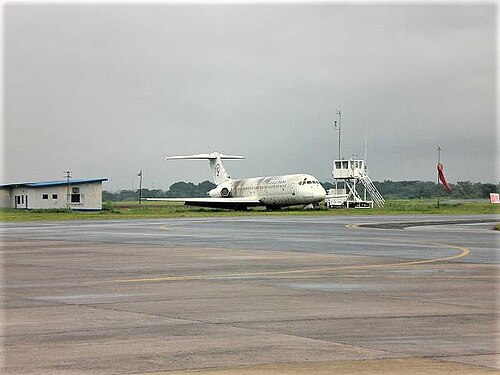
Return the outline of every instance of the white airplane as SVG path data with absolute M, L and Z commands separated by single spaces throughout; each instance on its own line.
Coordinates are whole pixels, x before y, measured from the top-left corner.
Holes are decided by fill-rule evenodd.
M 207 159 L 212 170 L 214 183 L 218 186 L 208 192 L 209 197 L 203 198 L 142 198 L 148 201 L 159 201 L 182 202 L 187 205 L 216 208 L 243 209 L 254 206 L 265 206 L 269 208 L 276 208 L 295 205 L 308 205 L 318 203 L 324 200 L 327 194 L 316 178 L 307 174 L 299 174 L 241 179 L 231 179 L 223 165 L 221 159 L 244 159 L 244 157 L 235 155 L 225 155 L 214 152 L 209 154 L 203 154 L 166 157 L 167 160 L 190 159 Z

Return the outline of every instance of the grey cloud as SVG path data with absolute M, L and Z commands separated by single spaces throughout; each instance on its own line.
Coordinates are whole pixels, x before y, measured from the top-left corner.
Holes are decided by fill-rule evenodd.
M 310 172 L 322 180 L 330 179 L 331 162 L 337 153 L 336 133 L 333 129 L 334 109 L 341 106 L 344 116 L 343 156 L 363 155 L 364 138 L 367 133 L 370 171 L 375 179 L 434 179 L 435 145 L 445 144 L 449 180 L 496 181 L 495 106 L 496 53 L 494 5 L 461 4 L 419 5 L 345 5 L 329 4 L 238 5 L 7 5 L 5 13 L 5 182 L 61 177 L 59 173 L 71 167 L 81 177 L 110 177 L 109 188 L 132 187 L 136 170 L 143 168 L 159 188 L 183 178 L 196 182 L 210 177 L 208 166 L 194 162 L 165 163 L 165 154 L 218 151 L 244 154 L 248 160 L 229 164 L 233 177 L 299 172 Z

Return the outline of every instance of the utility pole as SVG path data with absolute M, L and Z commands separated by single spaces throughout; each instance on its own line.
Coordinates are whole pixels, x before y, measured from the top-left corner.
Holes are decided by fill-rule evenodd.
M 141 204 L 142 200 L 142 184 L 143 174 L 143 170 L 141 169 L 137 175 L 138 176 L 140 177 L 139 186 L 139 191 L 138 195 L 139 205 Z
M 439 175 L 439 171 L 437 171 L 437 186 L 438 190 L 437 199 L 437 208 L 441 207 L 440 206 L 440 187 L 439 189 L 440 182 Z M 438 166 L 439 166 L 442 147 L 443 146 L 439 145 L 437 146 L 438 158 Z
M 73 172 L 69 171 L 64 171 L 63 174 L 65 175 L 66 179 L 66 184 L 67 190 L 66 188 L 67 205 L 68 210 L 70 206 L 70 192 L 69 194 L 70 186 L 70 179 L 72 178 L 71 173 Z

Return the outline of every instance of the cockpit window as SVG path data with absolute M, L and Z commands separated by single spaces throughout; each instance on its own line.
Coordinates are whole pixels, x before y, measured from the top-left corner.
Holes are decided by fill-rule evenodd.
M 312 184 L 319 185 L 320 183 L 316 180 L 307 180 L 307 178 L 303 178 L 305 179 L 303 180 L 298 183 L 299 185 Z

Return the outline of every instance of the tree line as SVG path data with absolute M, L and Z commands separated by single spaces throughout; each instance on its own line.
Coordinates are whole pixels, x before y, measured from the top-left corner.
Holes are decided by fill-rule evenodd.
M 142 188 L 142 197 L 160 198 L 163 197 L 173 198 L 188 197 L 206 197 L 208 191 L 216 187 L 216 185 L 209 181 L 204 181 L 198 184 L 183 181 L 181 182 L 177 182 L 171 185 L 170 188 L 166 191 L 159 189 L 152 189 Z M 139 194 L 139 189 L 134 190 L 122 190 L 115 192 L 103 191 L 102 197 L 103 201 L 113 202 L 138 200 Z
M 380 182 L 375 181 L 374 184 L 382 195 L 387 199 L 420 199 L 437 197 L 438 195 L 452 199 L 478 199 L 489 198 L 490 193 L 500 191 L 500 184 L 469 182 L 471 181 L 461 181 L 454 184 L 450 184 L 451 189 L 451 193 L 447 192 L 442 185 L 438 186 L 435 182 L 411 181 L 395 181 L 385 180 Z M 206 181 L 197 184 L 182 181 L 172 184 L 167 191 L 159 189 L 142 189 L 142 196 L 155 198 L 166 197 L 172 198 L 185 197 L 206 197 L 208 191 L 216 187 L 214 183 Z M 138 189 L 134 190 L 123 190 L 116 192 L 103 191 L 103 201 L 111 202 L 126 201 L 133 201 L 138 199 L 139 193 Z M 321 183 L 326 190 L 334 187 L 333 183 L 327 182 Z
M 449 184 L 452 192 L 447 192 L 441 183 L 439 186 L 434 182 L 412 181 L 395 181 L 385 180 L 381 182 L 374 182 L 375 186 L 384 197 L 391 199 L 400 199 L 431 198 L 439 196 L 446 197 L 453 199 L 478 199 L 489 198 L 490 193 L 500 192 L 500 184 L 484 183 L 480 183 L 468 181 L 460 181 L 455 184 Z

